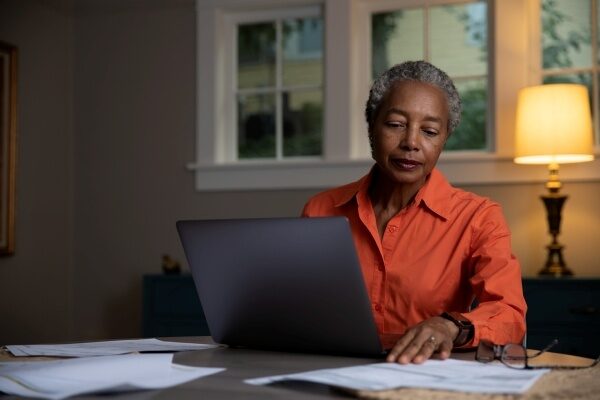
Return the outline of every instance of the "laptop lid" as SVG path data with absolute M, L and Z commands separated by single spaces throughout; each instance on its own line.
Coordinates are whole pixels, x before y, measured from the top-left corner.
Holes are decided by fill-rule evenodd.
M 216 342 L 234 346 L 292 351 L 297 351 L 375 356 L 383 354 L 348 222 L 344 217 L 325 217 L 321 218 L 289 218 L 177 221 L 177 227 L 212 337 Z

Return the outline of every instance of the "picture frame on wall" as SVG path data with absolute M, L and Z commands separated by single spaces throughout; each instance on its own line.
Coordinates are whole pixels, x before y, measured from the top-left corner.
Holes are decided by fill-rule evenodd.
M 7 43 L 0 41 L 0 255 L 10 255 L 15 253 L 15 207 L 16 153 L 17 115 L 17 48 Z

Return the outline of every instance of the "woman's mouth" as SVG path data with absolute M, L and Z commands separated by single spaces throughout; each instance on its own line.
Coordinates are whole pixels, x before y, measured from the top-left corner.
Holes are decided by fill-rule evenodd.
M 421 165 L 421 163 L 414 160 L 404 159 L 399 158 L 401 159 L 394 159 L 393 158 L 392 163 L 396 168 L 407 171 L 411 171 L 415 169 Z

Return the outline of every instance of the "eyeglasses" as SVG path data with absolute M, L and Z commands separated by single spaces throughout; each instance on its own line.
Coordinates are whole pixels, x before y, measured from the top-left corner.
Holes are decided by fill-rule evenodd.
M 519 344 L 496 345 L 485 341 L 481 341 L 476 352 L 476 360 L 480 362 L 487 363 L 498 360 L 508 367 L 516 369 L 578 369 L 594 367 L 600 362 L 600 356 L 589 365 L 576 366 L 560 365 L 530 365 L 529 361 L 545 353 L 557 344 L 559 340 L 555 339 L 543 349 L 532 354 L 523 346 Z

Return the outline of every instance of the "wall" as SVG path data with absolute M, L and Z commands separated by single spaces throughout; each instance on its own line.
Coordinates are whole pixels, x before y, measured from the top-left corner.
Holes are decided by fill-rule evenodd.
M 195 13 L 193 0 L 161 1 L 77 1 L 71 35 L 68 19 L 46 2 L 0 0 L 0 37 L 21 46 L 21 92 L 17 227 L 17 254 L 0 260 L 0 343 L 53 340 L 131 337 L 141 333 L 141 275 L 160 272 L 160 258 L 163 252 L 184 260 L 173 222 L 183 218 L 200 218 L 297 216 L 306 198 L 318 190 L 195 193 L 192 173 L 185 169 L 185 163 L 195 160 Z M 472 186 L 466 188 L 501 202 L 514 235 L 513 244 L 527 275 L 534 275 L 544 262 L 547 241 L 544 210 L 538 196 L 544 192 L 543 182 L 516 185 Z M 566 205 L 561 239 L 566 245 L 566 260 L 579 276 L 599 276 L 600 238 L 600 182 L 566 182 L 564 191 L 571 196 Z M 70 115 L 69 42 L 72 38 L 73 111 Z M 74 139 L 70 138 L 70 120 L 73 124 Z
M 70 60 L 70 19 L 60 6 L 31 1 L 0 0 L 0 39 L 18 47 L 18 139 L 16 225 L 16 251 L 14 256 L 0 258 L 0 344 L 61 340 L 69 336 L 72 241 L 72 174 L 71 86 L 72 74 Z

